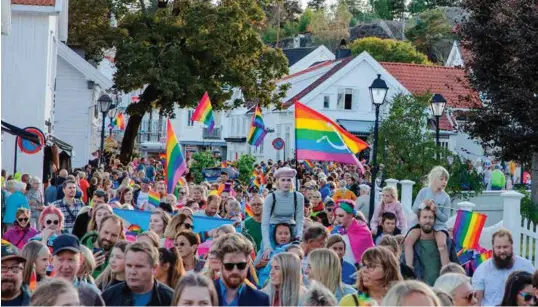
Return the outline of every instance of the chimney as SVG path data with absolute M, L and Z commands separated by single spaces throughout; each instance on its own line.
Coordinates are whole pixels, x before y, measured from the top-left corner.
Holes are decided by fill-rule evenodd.
M 335 58 L 338 59 L 344 58 L 348 57 L 352 55 L 351 50 L 347 48 L 347 41 L 344 39 L 342 39 L 340 43 L 339 49 L 336 50 L 335 54 Z

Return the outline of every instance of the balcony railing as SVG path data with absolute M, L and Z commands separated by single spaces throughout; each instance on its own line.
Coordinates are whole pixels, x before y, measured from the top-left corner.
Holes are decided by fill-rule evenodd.
M 215 127 L 211 133 L 210 133 L 208 128 L 204 128 L 203 131 L 203 138 L 206 139 L 221 139 L 221 127 Z

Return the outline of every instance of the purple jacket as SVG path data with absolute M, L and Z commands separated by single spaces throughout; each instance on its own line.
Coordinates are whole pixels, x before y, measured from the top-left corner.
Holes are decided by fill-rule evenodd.
M 2 238 L 8 241 L 17 247 L 19 250 L 23 248 L 26 243 L 33 237 L 39 233 L 35 228 L 28 227 L 23 229 L 18 226 L 13 226 L 4 234 Z

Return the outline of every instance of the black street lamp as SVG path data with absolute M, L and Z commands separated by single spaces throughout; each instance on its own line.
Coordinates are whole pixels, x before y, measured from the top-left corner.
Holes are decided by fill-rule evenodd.
M 102 126 L 101 135 L 100 156 L 100 164 L 104 162 L 104 148 L 105 128 L 105 119 L 107 115 L 107 113 L 110 109 L 112 105 L 112 100 L 109 95 L 105 94 L 104 94 L 99 97 L 98 101 L 99 109 L 102 114 Z
M 109 111 L 108 112 L 108 116 L 110 120 L 109 125 L 109 136 L 113 135 L 112 134 L 113 127 L 112 122 L 116 116 L 118 112 L 117 108 L 116 110 L 116 105 L 112 104 Z
M 447 103 L 446 99 L 440 94 L 434 94 L 431 100 L 431 108 L 432 112 L 436 119 L 436 143 L 439 148 L 440 146 L 440 126 L 439 128 L 440 121 L 440 117 L 443 115 L 445 107 Z M 439 159 L 439 154 L 437 154 L 437 159 Z
M 375 206 L 375 197 L 377 192 L 376 185 L 376 180 L 378 168 L 377 163 L 378 132 L 379 124 L 379 110 L 380 106 L 384 103 L 388 92 L 388 88 L 385 81 L 382 79 L 380 74 L 378 74 L 377 77 L 369 88 L 371 96 L 371 100 L 375 107 L 375 115 L 374 138 L 372 164 L 371 193 L 370 191 L 369 221 L 371 220 L 374 212 Z

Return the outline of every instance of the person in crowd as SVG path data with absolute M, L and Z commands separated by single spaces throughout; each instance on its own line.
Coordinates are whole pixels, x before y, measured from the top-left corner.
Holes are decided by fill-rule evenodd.
M 260 195 L 256 194 L 252 196 L 249 204 L 253 215 L 245 220 L 242 225 L 243 233 L 245 236 L 252 239 L 255 246 L 255 251 L 258 252 L 261 247 L 262 238 L 261 223 L 263 211 L 264 198 Z
M 407 230 L 407 224 L 406 217 L 401 204 L 398 200 L 398 193 L 395 187 L 391 186 L 385 186 L 382 191 L 382 200 L 380 204 L 376 206 L 370 223 L 373 235 L 376 235 L 378 231 L 378 226 L 382 225 L 382 217 L 384 213 L 393 213 L 396 217 L 396 228 L 402 232 Z
M 28 201 L 25 195 L 26 184 L 18 181 L 10 180 L 6 185 L 6 189 L 11 193 L 5 201 L 5 207 L 1 209 L 3 209 L 2 222 L 6 227 L 11 225 L 15 222 L 16 218 L 16 213 L 18 209 L 22 207 L 27 209 L 31 209 L 30 208 Z
M 332 198 L 337 204 L 339 200 L 344 200 L 342 199 L 356 201 L 357 197 L 354 193 L 347 188 L 347 184 L 346 180 L 340 180 L 338 183 L 338 188 L 334 193 L 334 194 Z
M 219 195 L 214 194 L 210 195 L 207 199 L 207 204 L 205 208 L 206 209 L 200 210 L 195 212 L 195 215 L 200 216 L 213 217 L 220 218 L 222 217 L 218 214 L 221 200 Z M 201 193 L 205 190 L 197 185 L 194 189 L 193 195 L 202 195 Z M 199 202 L 201 200 L 199 200 L 195 202 Z
M 273 257 L 270 275 L 270 279 L 268 284 L 262 291 L 269 295 L 271 306 L 298 306 L 300 297 L 303 295 L 306 289 L 302 285 L 301 263 L 299 258 L 294 254 L 285 252 L 287 253 L 281 253 Z
M 303 272 L 307 267 L 308 262 L 307 260 L 310 253 L 315 250 L 326 246 L 328 241 L 329 233 L 326 227 L 318 223 L 314 223 L 311 227 L 307 228 L 303 235 L 303 237 L 300 246 L 304 254 L 304 258 L 303 261 L 302 266 Z
M 442 267 L 440 271 L 440 275 L 443 275 L 449 273 L 456 273 L 464 275 L 466 275 L 466 272 L 464 268 L 460 265 L 456 263 L 451 262 L 446 265 Z
M 149 198 L 150 186 L 151 181 L 147 178 L 146 179 L 145 177 L 141 179 L 140 188 L 135 194 L 135 199 L 136 207 L 134 208 L 144 208 L 148 202 Z
M 113 214 L 113 211 L 109 204 L 104 204 L 94 205 L 94 206 L 91 211 L 91 217 L 90 222 L 89 222 L 87 231 L 88 233 L 93 232 L 98 232 L 100 228 L 101 223 L 104 218 L 105 217 Z
M 90 198 L 91 206 L 84 206 L 80 211 L 76 219 L 74 224 L 72 233 L 80 239 L 89 231 L 96 230 L 95 224 L 91 230 L 89 230 L 89 226 L 91 223 L 93 212 L 98 206 L 102 205 L 106 205 L 108 201 L 108 194 L 102 190 L 95 190 L 92 194 Z M 94 221 L 96 220 L 94 217 Z
M 353 176 L 348 176 L 350 177 L 346 178 L 347 186 L 350 191 L 354 193 L 354 195 L 359 196 L 360 194 L 360 188 L 358 183 L 357 182 L 355 177 Z
M 395 236 L 384 236 L 381 240 L 378 246 L 387 248 L 391 252 L 392 252 L 396 259 L 400 259 L 402 254 L 402 247 L 401 249 L 402 244 L 398 242 Z M 404 279 L 417 279 L 412 269 L 406 266 L 403 262 L 399 261 L 399 266 L 400 272 Z
M 276 246 L 275 242 L 270 241 L 273 233 L 276 225 L 282 223 L 293 225 L 293 238 L 298 238 L 302 237 L 304 218 L 304 199 L 303 194 L 293 191 L 293 180 L 297 174 L 297 171 L 288 167 L 278 168 L 274 175 L 276 181 L 277 190 L 266 197 L 264 201 L 262 221 L 262 241 L 263 249 L 268 256 Z
M 379 245 L 380 241 L 386 236 L 394 236 L 402 233 L 401 232 L 400 229 L 396 227 L 397 223 L 397 218 L 395 214 L 391 212 L 384 212 L 381 217 L 381 224 L 377 226 L 377 230 L 374 234 L 373 239 L 376 245 Z
M 63 279 L 72 284 L 77 288 L 81 305 L 90 306 L 105 306 L 99 290 L 96 287 L 78 279 L 77 276 L 81 265 L 80 248 L 80 244 L 78 238 L 71 234 L 62 234 L 55 239 L 53 243 L 53 265 L 55 274 L 53 279 Z
M 159 266 L 156 272 L 156 279 L 160 282 L 170 287 L 175 287 L 180 278 L 185 274 L 185 268 L 184 270 L 182 259 L 176 247 L 171 248 L 159 248 Z
M 31 240 L 36 240 L 40 241 L 49 246 L 53 246 L 52 245 L 53 240 L 64 232 L 63 226 L 64 218 L 63 213 L 57 207 L 48 205 L 45 208 L 41 214 L 39 221 L 41 232 L 32 238 Z
M 512 235 L 509 230 L 501 228 L 492 235 L 493 257 L 480 264 L 473 274 L 472 280 L 472 284 L 477 293 L 478 304 L 490 306 L 501 304 L 504 293 L 505 284 L 507 276 L 515 271 L 525 271 L 530 273 L 534 273 L 534 267 L 530 261 L 514 254 L 513 245 L 513 240 Z
M 96 278 L 108 265 L 111 251 L 115 244 L 120 240 L 124 240 L 125 238 L 123 220 L 115 215 L 108 215 L 103 218 L 101 222 L 99 231 L 96 234 L 95 232 L 89 233 L 81 239 L 81 243 L 93 251 L 96 263 L 96 268 L 93 273 L 93 277 Z
M 327 182 L 327 178 L 325 177 L 321 177 L 318 181 L 319 183 L 321 196 L 323 200 L 327 197 L 329 197 L 331 193 L 330 185 Z
M 536 306 L 536 302 L 535 292 L 532 283 L 532 274 L 528 272 L 524 271 L 514 271 L 509 275 L 505 285 L 504 296 L 501 302 L 501 306 Z
M 191 272 L 182 277 L 177 284 L 175 288 L 171 306 L 219 306 L 218 294 L 217 293 L 213 281 L 202 275 L 196 274 Z
M 175 210 L 177 208 L 178 200 L 177 202 L 177 197 L 173 194 L 167 194 L 163 199 L 165 203 L 169 204 L 172 209 Z
M 39 233 L 35 228 L 31 227 L 30 220 L 31 214 L 29 209 L 22 207 L 16 210 L 16 218 L 12 226 L 8 231 L 3 234 L 2 238 L 6 240 L 12 244 L 19 249 L 22 249 L 23 247 L 28 241 Z
M 164 247 L 169 248 L 174 246 L 174 240 L 176 236 L 180 231 L 185 230 L 192 230 L 194 226 L 192 218 L 182 213 L 179 213 L 172 218 L 165 229 L 164 236 L 165 240 Z
M 347 262 L 354 264 L 358 263 L 362 257 L 362 253 L 367 249 L 374 246 L 372 235 L 367 224 L 360 216 L 356 219 L 357 213 L 354 206 L 354 203 L 348 200 L 343 200 L 338 203 L 338 206 L 335 210 L 335 222 L 338 226 L 333 229 L 332 233 L 337 233 L 341 234 L 347 246 L 344 258 Z
M 30 225 L 35 228 L 37 227 L 40 214 L 44 208 L 44 199 L 42 190 L 41 181 L 39 177 L 32 177 L 29 181 L 29 185 L 30 187 L 26 193 L 26 197 L 28 201 L 32 215 L 31 216 Z
M 155 273 L 158 268 L 159 262 L 159 254 L 156 248 L 145 243 L 133 243 L 127 247 L 125 254 L 125 281 L 110 287 L 103 292 L 102 296 L 107 306 L 170 306 L 172 301 L 173 289 L 157 281 L 155 277 Z
M 164 233 L 166 228 L 170 221 L 170 215 L 167 213 L 163 211 L 158 209 L 158 210 L 153 211 L 151 215 L 150 220 L 149 228 L 159 236 L 159 238 L 164 238 Z
M 441 304 L 441 306 L 454 306 L 454 302 L 451 296 L 445 292 L 436 288 L 432 288 L 433 291 L 439 300 L 439 301 Z
M 342 268 L 342 281 L 349 285 L 354 285 L 356 279 L 352 276 L 355 276 L 356 270 L 355 266 L 348 262 L 343 259 L 346 249 L 346 244 L 342 236 L 338 234 L 334 234 L 329 237 L 326 247 L 336 252 L 340 260 Z
M 142 242 L 154 247 L 158 249 L 160 246 L 160 239 L 158 235 L 154 232 L 150 230 L 137 234 L 136 238 L 136 242 Z
M 2 306 L 28 306 L 30 303 L 30 291 L 28 287 L 24 282 L 23 277 L 23 265 L 26 263 L 27 259 L 21 256 L 17 248 L 10 243 L 3 240 L 1 247 L 1 273 L 0 277 L 1 285 L 1 302 Z
M 476 292 L 473 288 L 470 282 L 470 278 L 464 274 L 454 273 L 447 273 L 440 276 L 436 281 L 433 288 L 443 291 L 449 295 L 452 299 L 455 306 L 478 306 L 478 302 L 476 298 Z
M 290 243 L 292 239 L 292 229 L 291 225 L 284 223 L 280 223 L 275 226 L 272 242 L 273 240 L 276 244 L 275 250 L 268 254 L 263 251 L 259 251 L 256 258 L 255 265 L 256 269 L 260 270 L 264 268 L 269 262 L 273 255 L 278 251 L 284 246 Z
M 442 268 L 441 252 L 438 247 L 437 239 L 435 235 L 434 227 L 436 219 L 436 215 L 430 207 L 424 207 L 423 209 L 419 210 L 418 215 L 420 234 L 419 240 L 415 241 L 413 256 L 413 266 L 411 266 L 415 274 L 416 278 L 423 281 L 429 285 L 433 286 L 434 282 L 439 277 L 441 266 Z M 450 255 L 449 260 L 456 263 L 459 263 L 454 242 L 445 234 L 445 244 L 447 247 Z M 407 264 L 407 255 L 404 255 L 405 261 Z
M 189 189 L 192 194 L 191 196 L 192 200 L 193 200 L 198 203 L 201 208 L 203 208 L 206 203 L 206 191 L 202 186 L 196 185 Z M 220 204 L 220 196 L 217 203 L 217 204 Z M 206 215 L 208 216 L 212 216 L 216 215 L 216 211 L 213 215 Z M 218 210 L 218 205 L 217 206 L 217 212 Z
M 136 205 L 134 197 L 134 189 L 131 187 L 127 187 L 122 190 L 122 191 L 120 195 L 119 201 L 121 205 L 125 208 L 132 210 L 132 209 L 136 208 Z
M 449 179 L 449 174 L 447 170 L 440 166 L 432 168 L 428 176 L 428 186 L 420 190 L 414 202 L 412 209 L 414 213 L 418 215 L 420 210 L 426 207 L 430 209 L 435 214 L 435 223 L 433 226 L 435 240 L 441 260 L 441 266 L 445 265 L 450 262 L 449 249 L 447 245 L 448 233 L 448 228 L 446 223 L 449 217 L 451 203 L 450 196 L 444 191 Z M 405 247 L 404 252 L 406 265 L 412 268 L 414 267 L 414 248 L 415 244 L 421 237 L 421 231 L 420 226 L 416 225 L 410 229 L 405 239 Z M 434 284 L 431 281 L 430 285 Z
M 505 189 L 506 183 L 506 179 L 505 175 L 501 169 L 501 167 L 499 164 L 495 165 L 494 169 L 491 173 L 491 177 L 490 180 L 489 185 L 491 188 L 491 190 L 501 190 Z
M 87 204 L 90 198 L 88 192 L 89 186 L 90 188 L 90 184 L 87 180 L 87 175 L 85 172 L 81 171 L 77 172 L 77 174 L 79 182 L 79 186 L 82 192 L 82 201 Z
M 325 248 L 320 248 L 311 252 L 308 257 L 308 265 L 305 273 L 308 277 L 310 281 L 315 280 L 322 283 L 326 287 L 334 293 L 338 301 L 346 295 L 356 293 L 356 290 L 352 287 L 342 282 L 342 274 L 340 261 L 337 254 L 332 250 Z
M 270 306 L 269 296 L 264 293 L 246 285 L 245 280 L 247 279 L 250 256 L 253 250 L 252 243 L 242 235 L 236 233 L 234 234 L 227 234 L 221 237 L 212 244 L 217 244 L 216 250 L 218 259 L 221 261 L 221 274 L 220 279 L 214 282 L 217 293 L 220 306 Z
M 439 299 L 430 287 L 422 282 L 413 280 L 408 280 L 396 284 L 390 288 L 380 305 L 383 306 L 442 306 Z
M 55 279 L 48 281 L 37 287 L 30 299 L 30 306 L 80 306 L 81 304 L 77 290 L 72 283 L 62 279 Z
M 78 272 L 77 273 L 77 278 L 80 280 L 85 282 L 89 284 L 95 284 L 95 281 L 92 275 L 96 267 L 95 259 L 91 250 L 82 244 L 80 247 L 81 264 Z
M 176 196 L 177 200 L 176 203 L 177 207 L 181 207 L 185 205 L 187 201 L 188 190 L 188 186 L 177 187 L 177 192 Z
M 310 200 L 311 204 L 310 209 L 311 207 L 311 214 L 307 216 L 306 214 L 305 217 L 316 216 L 322 212 L 324 212 L 324 206 L 322 196 L 320 192 L 318 191 L 313 191 L 311 195 Z
M 45 188 L 44 193 L 44 205 L 47 205 L 53 203 L 55 200 L 56 202 L 57 188 L 56 183 L 54 178 L 52 179 L 48 178 L 49 185 Z
M 64 216 L 64 228 L 67 232 L 71 233 L 73 229 L 77 215 L 84 205 L 84 203 L 79 199 L 75 198 L 76 193 L 77 189 L 75 181 L 68 180 L 63 183 L 63 188 L 64 198 L 60 199 L 53 203 L 54 206 L 58 207 Z
M 205 262 L 197 257 L 197 249 L 201 242 L 200 241 L 199 235 L 190 230 L 183 230 L 178 233 L 175 239 L 175 247 L 177 248 L 182 259 L 185 271 L 189 272 L 190 271 L 199 272 L 203 269 Z
M 36 280 L 38 284 L 43 281 L 48 279 L 47 274 L 47 270 L 51 263 L 51 256 L 49 248 L 46 245 L 39 241 L 29 241 L 24 247 L 21 252 L 21 256 L 27 260 L 24 264 L 23 276 L 23 280 L 26 285 L 29 285 L 33 274 L 35 274 Z
M 216 247 L 212 245 L 208 253 L 207 260 L 201 273 L 203 275 L 208 277 L 209 278 L 214 281 L 219 279 L 220 277 L 220 273 L 221 263 L 219 259 L 218 260 L 217 252 L 215 248 Z
M 313 281 L 305 293 L 302 302 L 301 306 L 336 306 L 338 303 L 338 301 L 332 292 L 322 284 L 318 282 Z
M 355 202 L 355 206 L 356 210 L 361 212 L 363 213 L 365 217 L 369 217 L 370 192 L 371 188 L 369 185 L 365 184 L 360 184 L 359 187 L 359 196 L 358 196 L 356 201 Z
M 105 270 L 99 275 L 95 281 L 96 286 L 102 291 L 103 291 L 110 287 L 125 281 L 125 252 L 129 242 L 124 240 L 122 240 L 117 242 L 111 252 L 109 264 Z
M 226 209 L 226 215 L 224 215 L 224 218 L 228 219 L 241 218 L 241 205 L 237 200 L 233 199 L 229 199 L 225 205 Z

